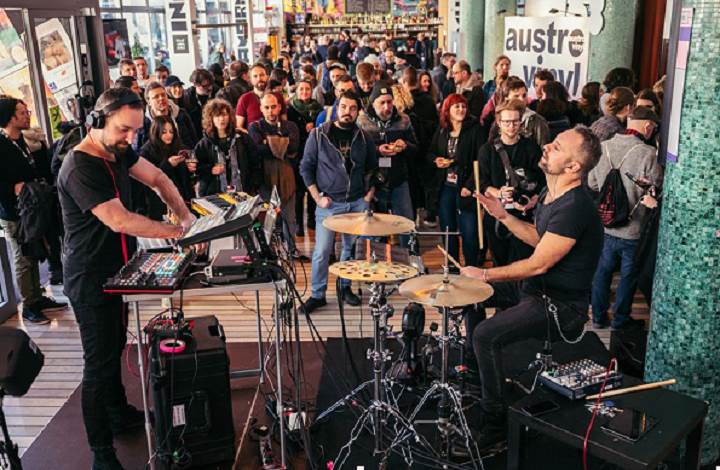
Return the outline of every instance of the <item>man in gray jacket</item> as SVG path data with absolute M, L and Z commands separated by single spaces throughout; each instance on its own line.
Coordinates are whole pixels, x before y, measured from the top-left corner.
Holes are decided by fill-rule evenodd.
M 591 301 L 592 305 L 593 324 L 597 328 L 604 328 L 608 326 L 607 312 L 609 305 L 610 286 L 614 269 L 619 260 L 621 265 L 621 278 L 616 294 L 612 327 L 616 329 L 630 326 L 636 323 L 630 316 L 633 298 L 637 285 L 637 278 L 634 268 L 634 259 L 641 234 L 642 225 L 648 213 L 646 205 L 651 205 L 641 187 L 634 183 L 626 174 L 632 175 L 636 179 L 648 180 L 651 184 L 658 186 L 663 176 L 662 169 L 657 161 L 656 149 L 644 143 L 643 139 L 647 139 L 652 135 L 660 120 L 653 111 L 645 107 L 638 107 L 628 116 L 627 130 L 602 143 L 602 156 L 593 170 L 588 174 L 588 183 L 591 189 L 599 191 L 611 169 L 619 169 L 631 212 L 628 223 L 619 227 L 605 228 L 603 251 L 593 280 Z
M 303 158 L 300 164 L 300 173 L 311 196 L 316 202 L 316 241 L 312 259 L 312 293 L 305 303 L 305 312 L 309 313 L 326 304 L 325 293 L 327 288 L 329 260 L 336 234 L 323 226 L 324 219 L 334 215 L 365 211 L 374 196 L 374 189 L 369 182 L 378 165 L 374 144 L 356 123 L 361 104 L 356 92 L 346 91 L 337 100 L 337 118 L 312 130 L 307 140 Z M 343 280 L 342 289 L 343 301 L 354 306 L 360 304 L 360 299 L 352 292 L 349 281 Z M 351 258 L 351 247 L 357 236 L 342 235 L 341 262 Z

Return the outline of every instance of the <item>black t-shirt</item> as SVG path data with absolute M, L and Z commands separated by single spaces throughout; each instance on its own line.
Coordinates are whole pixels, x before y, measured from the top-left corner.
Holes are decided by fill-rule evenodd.
M 352 161 L 350 157 L 350 150 L 353 138 L 357 128 L 353 126 L 347 129 L 338 126 L 334 124 L 330 125 L 329 138 L 331 142 L 339 151 L 342 157 L 347 172 L 349 175 L 352 167 Z
M 547 191 L 543 191 L 535 210 L 535 223 L 538 234 L 542 237 L 547 232 L 577 240 L 570 252 L 544 274 L 530 278 L 525 281 L 524 290 L 529 293 L 546 293 L 551 299 L 588 301 L 593 278 L 603 246 L 603 227 L 589 191 L 581 185 L 564 194 L 558 199 L 546 205 L 544 201 Z
M 64 246 L 64 291 L 73 304 L 97 305 L 103 301 L 102 285 L 108 277 L 112 276 L 125 264 L 121 234 L 114 232 L 97 218 L 91 211 L 95 207 L 117 197 L 118 192 L 124 207 L 132 207 L 129 170 L 140 158 L 129 148 L 125 155 L 118 157 L 114 163 L 79 151 L 70 152 L 65 159 L 61 168 L 58 180 L 58 191 L 65 231 Z M 135 238 L 126 235 L 127 253 L 131 257 L 135 247 Z

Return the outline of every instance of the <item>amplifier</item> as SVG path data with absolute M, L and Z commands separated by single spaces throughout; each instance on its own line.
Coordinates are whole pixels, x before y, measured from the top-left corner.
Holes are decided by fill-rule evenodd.
M 610 390 L 619 387 L 622 382 L 623 375 L 616 370 L 611 370 L 607 375 L 605 367 L 589 359 L 582 359 L 576 361 L 560 364 L 550 370 L 542 372 L 540 376 L 540 382 L 547 387 L 564 396 L 573 400 L 580 399 L 588 395 L 594 394 L 599 392 L 603 382 L 606 381 L 605 390 Z
M 194 468 L 234 461 L 235 451 L 228 358 L 223 330 L 216 317 L 206 316 L 188 320 L 186 325 L 178 331 L 175 326 L 167 325 L 168 331 L 165 335 L 155 327 L 152 337 L 150 356 L 150 382 L 155 413 L 155 434 L 159 460 L 169 468 Z M 181 341 L 175 342 L 176 335 L 180 337 Z

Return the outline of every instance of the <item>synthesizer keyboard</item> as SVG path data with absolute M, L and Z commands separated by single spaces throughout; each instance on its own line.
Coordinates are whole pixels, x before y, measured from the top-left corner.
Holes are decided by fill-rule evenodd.
M 199 217 L 185 234 L 183 237 L 177 240 L 179 246 L 184 247 L 199 243 L 205 242 L 237 234 L 240 230 L 249 226 L 255 221 L 260 210 L 261 200 L 260 196 L 255 196 L 245 200 L 209 215 Z
M 172 293 L 180 288 L 194 257 L 194 253 L 162 252 L 156 252 L 138 251 L 130 260 L 116 275 L 109 279 L 103 287 L 105 293 L 120 294 L 145 293 Z
M 545 386 L 564 396 L 573 400 L 577 400 L 589 395 L 598 393 L 606 377 L 607 368 L 589 359 L 580 360 L 558 365 L 552 369 L 541 373 L 540 382 Z M 621 385 L 623 376 L 616 370 L 610 370 L 604 390 L 616 389 Z

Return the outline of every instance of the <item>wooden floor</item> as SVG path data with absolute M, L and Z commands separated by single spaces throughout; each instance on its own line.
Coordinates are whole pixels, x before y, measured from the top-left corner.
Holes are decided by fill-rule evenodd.
M 21 398 L 7 397 L 4 406 L 12 438 L 24 452 L 78 386 L 82 376 L 82 351 L 78 329 L 71 309 L 47 314 L 52 320 L 51 324 L 38 326 L 24 322 L 17 314 L 4 324 L 23 329 L 33 338 L 45 355 L 45 365 L 27 395 Z M 200 300 L 186 301 L 183 309 L 188 317 L 212 314 L 218 316 L 230 341 L 256 341 L 257 336 L 254 293 L 236 297 L 230 296 L 205 297 Z M 329 289 L 327 293 L 328 306 L 313 313 L 312 319 L 323 338 L 340 336 L 340 326 L 337 302 L 334 289 Z M 365 293 L 363 307 L 346 307 L 346 320 L 349 337 L 370 337 L 373 331 Z M 263 336 L 267 335 L 272 321 L 272 294 L 262 294 L 260 299 L 263 324 Z M 438 249 L 422 250 L 425 265 L 436 273 L 441 263 L 441 256 Z M 141 314 L 143 323 L 164 309 L 160 302 L 142 303 Z M 309 295 L 310 265 L 305 262 L 306 278 L 298 265 L 298 290 L 305 292 L 304 299 Z M 390 300 L 397 312 L 390 323 L 398 330 L 402 309 L 406 302 L 396 293 Z M 637 295 L 633 308 L 634 316 L 641 318 L 648 318 L 648 307 Z M 300 250 L 310 256 L 314 241 L 309 237 L 300 240 Z M 426 325 L 440 320 L 439 313 L 427 310 Z M 61 287 L 54 287 L 47 292 L 57 299 L 66 300 L 61 292 Z M 301 319 L 302 339 L 311 339 L 305 320 Z M 597 331 L 604 342 L 609 342 L 610 329 Z M 126 365 L 134 370 L 137 366 L 135 357 L 129 357 Z M 330 285 L 334 286 L 334 277 L 330 277 Z M 79 429 L 70 432 L 85 432 Z M 128 340 L 133 342 L 132 333 Z

